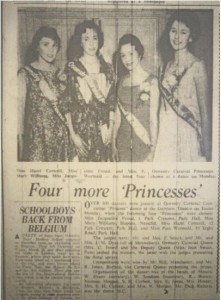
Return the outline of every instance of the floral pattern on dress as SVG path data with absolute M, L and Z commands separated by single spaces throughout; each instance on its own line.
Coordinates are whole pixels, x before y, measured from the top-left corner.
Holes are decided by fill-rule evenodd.
M 71 112 L 73 129 L 87 144 L 89 151 L 87 158 L 78 157 L 79 161 L 107 161 L 111 160 L 111 145 L 106 146 L 103 142 L 101 132 L 101 126 L 105 124 L 109 126 L 109 112 L 115 110 L 116 103 L 115 96 L 115 83 L 111 65 L 105 62 L 103 58 L 100 55 L 100 73 L 103 73 L 110 85 L 110 88 L 104 104 L 92 95 L 92 99 L 87 103 L 83 97 L 79 87 L 78 76 L 68 65 L 66 69 L 67 77 L 67 90 L 65 100 L 62 105 L 63 109 L 62 110 L 64 114 Z M 75 60 L 74 62 L 79 69 L 87 73 L 86 70 L 79 60 Z M 102 87 L 98 87 L 102 92 Z
M 42 71 L 38 70 L 31 66 L 21 68 L 20 72 L 23 72 L 25 76 L 27 88 L 26 102 L 25 109 L 24 133 L 23 161 L 68 161 L 72 155 L 71 152 L 71 148 L 69 144 L 69 135 L 68 130 L 64 123 L 54 109 L 53 106 L 40 89 L 40 84 L 42 77 L 48 84 L 48 85 L 56 95 L 59 100 L 57 104 L 58 109 L 61 104 L 64 82 L 61 82 L 58 77 L 58 72 Z

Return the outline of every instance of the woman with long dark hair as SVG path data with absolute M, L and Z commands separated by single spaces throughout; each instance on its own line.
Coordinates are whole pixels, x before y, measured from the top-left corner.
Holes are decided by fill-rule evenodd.
M 141 63 L 144 53 L 144 48 L 139 39 L 135 35 L 129 34 L 125 34 L 119 41 L 117 61 L 117 67 L 121 67 L 124 75 L 119 77 L 118 92 L 118 107 L 120 114 L 116 112 L 116 117 L 121 116 L 117 119 L 116 126 L 118 126 L 120 118 L 120 127 L 115 131 L 116 147 L 119 161 L 123 161 L 127 162 L 131 161 L 135 162 L 144 161 L 152 161 L 154 156 L 158 130 L 158 119 L 159 97 L 158 82 L 156 77 L 142 67 Z
M 55 67 L 54 62 L 60 47 L 60 39 L 57 33 L 56 29 L 47 26 L 43 26 L 37 30 L 33 38 L 31 46 L 29 49 L 29 55 L 25 57 L 29 59 L 29 64 L 21 68 L 18 73 L 18 151 L 18 159 L 22 161 L 67 161 L 70 159 L 68 134 L 68 129 L 66 125 L 66 121 L 59 108 L 63 93 L 66 87 L 60 76 L 59 70 Z
M 113 130 L 115 105 L 114 84 L 114 78 L 111 65 L 106 62 L 100 53 L 100 50 L 103 46 L 104 40 L 103 33 L 98 25 L 92 21 L 86 20 L 76 26 L 75 31 L 69 43 L 68 52 L 68 62 L 66 70 L 67 71 L 68 81 L 66 104 L 63 108 L 68 124 L 71 138 L 73 142 L 76 155 L 76 160 L 81 161 L 109 161 L 112 159 L 111 146 Z
M 172 14 L 167 24 L 166 29 L 160 43 L 160 48 L 163 61 L 163 65 L 160 71 L 159 84 L 161 94 L 160 125 L 158 141 L 155 156 L 155 161 L 179 161 L 184 162 L 209 160 L 211 153 L 209 137 L 208 93 L 207 75 L 204 62 L 196 57 L 193 53 L 193 45 L 198 38 L 200 33 L 199 20 L 194 12 L 187 10 L 180 10 Z

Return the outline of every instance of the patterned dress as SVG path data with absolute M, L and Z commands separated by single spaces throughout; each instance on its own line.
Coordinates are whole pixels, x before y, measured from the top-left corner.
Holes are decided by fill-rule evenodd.
M 147 157 L 150 151 L 150 147 L 143 142 L 136 134 L 131 126 L 128 122 L 123 114 L 121 112 L 121 123 L 118 131 L 117 138 L 117 148 L 119 157 L 119 161 L 128 162 L 139 162 L 144 161 Z M 142 92 L 139 85 L 131 86 L 124 86 L 123 83 L 124 80 L 121 80 L 119 85 L 118 92 L 119 100 L 125 111 L 130 112 L 135 116 L 147 131 L 150 136 L 150 96 L 147 92 L 147 99 L 142 100 Z M 144 82 L 150 84 L 154 77 L 153 75 L 149 75 Z
M 89 149 L 87 157 L 78 157 L 79 161 L 95 162 L 102 161 L 111 161 L 111 145 L 105 146 L 102 137 L 102 128 L 109 126 L 109 115 L 111 111 L 115 112 L 115 92 L 114 94 L 115 87 L 113 74 L 111 65 L 105 62 L 101 56 L 100 59 L 100 72 L 93 77 L 90 75 L 100 90 L 105 96 L 105 103 L 98 100 L 90 90 L 83 78 L 81 78 L 71 68 L 67 66 L 68 83 L 67 88 L 66 100 L 62 105 L 63 109 L 62 110 L 64 114 L 71 113 L 72 123 L 75 133 L 79 135 L 87 145 Z M 79 69 L 87 74 L 87 71 L 79 60 L 75 60 L 74 63 Z
M 22 161 L 37 161 L 41 162 L 58 161 L 68 161 L 71 155 L 70 151 L 68 130 L 60 113 L 60 115 L 55 110 L 49 99 L 46 98 L 40 87 L 40 82 L 42 78 L 46 81 L 49 86 L 60 100 L 61 102 L 61 96 L 65 87 L 64 83 L 61 82 L 58 77 L 58 72 L 44 71 L 37 69 L 30 65 L 22 68 L 19 72 L 21 74 L 25 77 L 26 85 L 26 95 L 24 121 L 24 136 Z M 57 107 L 59 112 L 59 102 Z
M 163 97 L 161 97 L 161 106 L 159 119 L 160 123 L 159 126 L 159 132 L 157 145 L 155 153 L 155 161 L 174 162 L 190 162 L 205 161 L 205 158 L 202 153 L 201 143 L 201 139 L 200 139 L 196 129 L 191 126 L 186 120 L 180 117 Z M 161 77 L 162 84 L 165 85 L 165 80 L 171 81 L 172 89 L 167 88 L 170 96 L 188 109 L 198 124 L 199 132 L 201 132 L 201 115 L 198 100 L 199 92 L 206 96 L 205 85 L 206 83 L 202 85 L 201 82 L 206 82 L 206 71 L 203 62 L 195 59 L 186 70 L 183 76 L 177 81 L 177 76 L 171 76 L 171 72 L 167 73 L 168 67 L 166 69 L 164 73 Z M 199 82 L 198 87 L 195 83 Z

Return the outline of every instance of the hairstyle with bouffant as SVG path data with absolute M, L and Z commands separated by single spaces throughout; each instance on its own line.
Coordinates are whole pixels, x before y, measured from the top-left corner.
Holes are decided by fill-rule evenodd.
M 181 22 L 182 23 L 186 25 L 190 30 L 192 41 L 192 42 L 188 44 L 188 50 L 192 53 L 194 53 L 194 49 L 193 46 L 199 37 L 201 32 L 200 29 L 200 22 L 198 17 L 196 13 L 191 10 L 178 10 L 173 13 L 170 17 L 167 23 L 164 31 L 159 41 L 158 47 L 163 61 L 165 63 L 173 59 L 174 53 L 174 52 L 170 43 L 169 37 L 169 33 L 172 26 L 175 21 Z
M 40 42 L 43 37 L 45 37 L 49 38 L 53 40 L 57 46 L 59 52 L 61 45 L 61 41 L 55 28 L 47 26 L 43 26 L 38 29 L 33 37 L 31 45 L 28 47 L 25 58 L 26 60 L 25 64 L 29 64 L 34 61 L 38 58 L 38 47 Z
M 84 20 L 86 21 L 80 23 L 76 25 L 74 33 L 70 39 L 68 48 L 67 53 L 67 58 L 69 62 L 74 60 L 76 58 L 80 58 L 83 54 L 83 47 L 82 49 L 81 42 L 82 34 L 86 33 L 87 28 L 88 29 L 92 29 L 97 33 L 98 41 L 98 48 L 97 55 L 99 54 L 99 50 L 103 47 L 104 42 L 104 38 L 103 33 L 101 29 L 94 21 L 90 20 Z
M 123 76 L 129 72 L 123 64 L 120 57 L 120 53 L 122 46 L 129 44 L 135 47 L 135 49 L 137 52 L 141 60 L 142 60 L 144 53 L 144 48 L 138 37 L 132 34 L 125 34 L 120 38 L 118 48 L 113 57 L 113 64 L 116 71 L 117 75 L 119 78 Z

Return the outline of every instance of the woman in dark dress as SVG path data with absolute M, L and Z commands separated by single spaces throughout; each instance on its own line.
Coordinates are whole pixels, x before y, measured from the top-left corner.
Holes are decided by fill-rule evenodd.
M 120 39 L 118 51 L 120 62 L 126 70 L 126 75 L 120 78 L 118 89 L 118 96 L 119 100 L 118 107 L 120 114 L 116 112 L 116 125 L 119 124 L 119 118 L 117 116 L 120 116 L 120 125 L 118 130 L 115 129 L 116 145 L 119 161 L 136 161 L 152 161 L 153 159 L 158 130 L 158 118 L 157 116 L 159 104 L 159 98 L 158 83 L 156 78 L 141 66 L 141 60 L 143 57 L 144 49 L 139 39 L 135 36 L 131 34 L 126 34 Z
M 69 43 L 67 71 L 68 81 L 66 105 L 63 105 L 63 111 L 66 116 L 71 136 L 73 143 L 77 161 L 109 161 L 112 159 L 111 146 L 113 130 L 115 105 L 114 84 L 114 78 L 111 65 L 107 63 L 99 52 L 103 45 L 103 34 L 99 26 L 92 21 L 84 21 L 76 26 L 74 34 Z
M 53 65 L 60 47 L 60 39 L 55 29 L 50 27 L 40 27 L 37 31 L 33 38 L 29 54 L 31 54 L 30 63 L 20 69 L 18 73 L 18 150 L 19 161 L 66 161 L 70 160 L 68 131 L 65 118 L 60 112 L 59 107 L 65 87 L 64 83 L 61 79 L 59 70 Z

